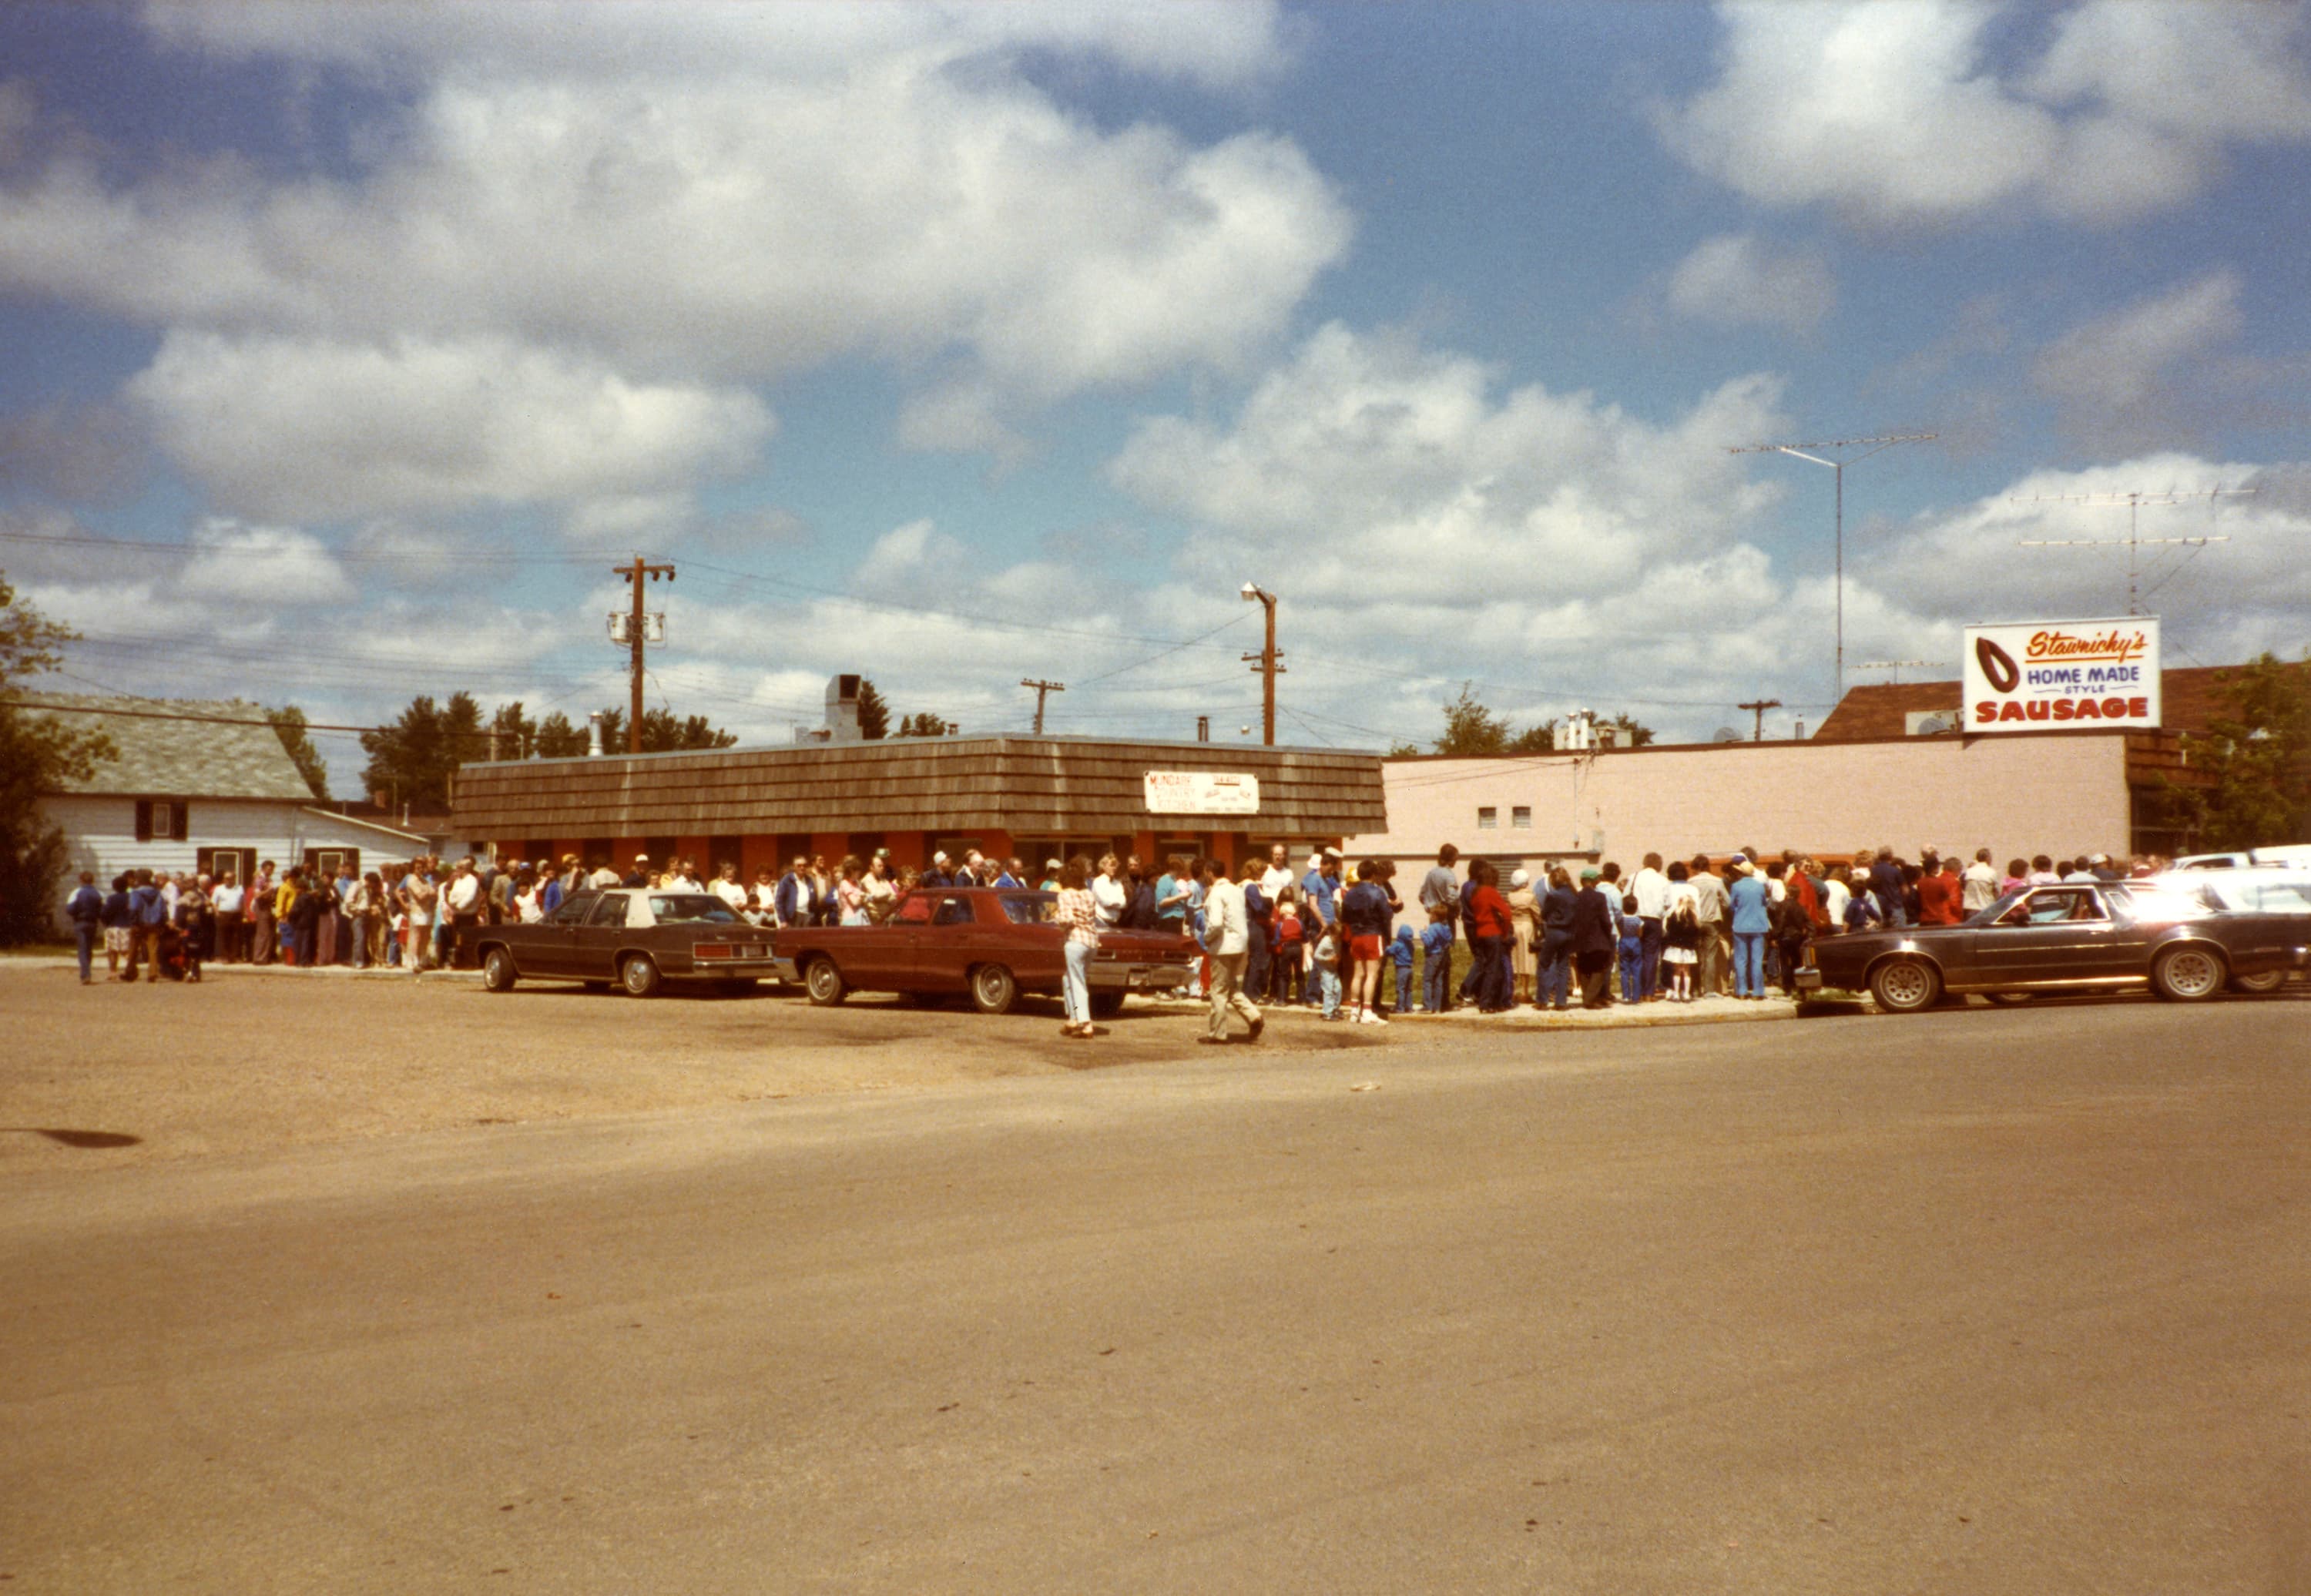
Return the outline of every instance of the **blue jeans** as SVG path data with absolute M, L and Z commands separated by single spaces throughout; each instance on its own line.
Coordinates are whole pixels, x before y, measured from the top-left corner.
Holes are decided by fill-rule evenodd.
M 1063 991 L 1068 1019 L 1070 1025 L 1088 1025 L 1092 1020 L 1088 981 L 1088 968 L 1094 950 L 1092 946 L 1071 938 L 1064 946 Z
M 1450 969 L 1449 946 L 1445 953 L 1427 955 L 1423 972 L 1423 1010 L 1431 1013 L 1441 1013 L 1446 1009 Z
M 92 980 L 92 955 L 95 946 L 101 934 L 100 927 L 89 922 L 75 922 L 74 929 L 79 973 L 82 981 L 86 983 Z
M 1417 1012 L 1420 1007 L 1419 997 L 1416 988 L 1412 960 L 1408 955 L 1400 961 L 1391 960 L 1395 972 L 1394 990 L 1394 1007 L 1398 1012 Z
M 1664 921 L 1658 918 L 1646 918 L 1642 920 L 1642 959 L 1641 980 L 1643 997 L 1651 998 L 1661 991 L 1661 967 L 1663 946 Z
M 1323 1016 L 1329 1020 L 1339 1013 L 1341 999 L 1341 985 L 1336 968 L 1328 963 L 1317 966 L 1313 973 Z
M 1638 1001 L 1643 998 L 1643 946 L 1641 938 L 1624 936 L 1618 939 L 1618 949 L 1620 1001 L 1632 1003 Z
M 1506 1010 L 1513 1001 L 1513 979 L 1510 950 L 1513 940 L 1506 937 L 1470 938 L 1478 970 L 1474 994 L 1480 1007 L 1492 1010 Z
M 1766 933 L 1736 931 L 1733 935 L 1735 991 L 1737 998 L 1761 997 L 1765 995 L 1764 953 Z
M 1569 938 L 1562 940 L 1545 940 L 1539 954 L 1536 995 L 1536 1006 L 1564 1009 L 1568 1006 L 1571 969 Z

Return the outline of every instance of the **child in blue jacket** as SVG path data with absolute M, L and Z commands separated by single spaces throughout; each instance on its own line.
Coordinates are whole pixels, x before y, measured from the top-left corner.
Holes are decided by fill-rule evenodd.
M 1637 913 L 1638 903 L 1633 894 L 1622 898 L 1618 949 L 1622 1001 L 1636 1002 L 1642 994 L 1644 921 Z
M 1420 1007 L 1414 984 L 1415 936 L 1409 924 L 1399 927 L 1387 949 L 1394 968 L 1394 1008 L 1400 1013 L 1417 1013 Z
M 1450 964 L 1454 938 L 1452 905 L 1440 902 L 1430 906 L 1430 922 L 1419 938 L 1423 953 L 1423 1006 L 1428 1013 L 1440 1013 L 1445 1010 L 1448 990 Z

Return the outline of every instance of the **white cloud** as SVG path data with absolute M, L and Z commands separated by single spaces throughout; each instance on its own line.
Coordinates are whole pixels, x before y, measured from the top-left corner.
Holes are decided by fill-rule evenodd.
M 1656 123 L 1670 148 L 1696 170 L 1755 200 L 1781 206 L 1827 204 L 1870 225 L 1934 222 L 1977 217 L 2010 206 L 2109 224 L 2191 199 L 2214 179 L 2228 144 L 2311 139 L 2311 81 L 2300 48 L 2303 12 L 2295 6 L 2098 0 L 2058 13 L 2044 56 L 2002 73 L 1988 45 L 2001 9 L 1975 0 L 1729 0 L 1720 6 L 1729 32 L 1717 80 L 1685 102 L 1659 109 Z
M 2032 379 L 2038 389 L 2058 402 L 2066 429 L 2092 447 L 2107 448 L 2176 425 L 2169 404 L 2177 375 L 2234 342 L 2244 329 L 2240 278 L 2234 271 L 2217 269 L 2069 331 L 2045 348 L 2032 363 Z
M 761 402 L 744 390 L 633 382 L 598 364 L 490 337 L 449 342 L 396 340 L 385 345 L 174 332 L 128 389 L 166 449 L 223 507 L 260 515 L 317 519 L 456 507 L 477 501 L 580 501 L 678 491 L 699 478 L 729 475 L 752 466 L 774 423 Z
M 252 525 L 213 517 L 196 528 L 188 542 L 193 553 L 175 583 L 176 590 L 191 597 L 229 604 L 260 599 L 267 605 L 336 606 L 353 599 L 356 589 L 336 557 L 318 538 L 295 528 Z
M 168 327 L 249 339 L 453 346 L 495 339 L 601 365 L 627 379 L 765 381 L 842 356 L 885 358 L 969 399 L 930 398 L 912 414 L 913 437 L 934 447 L 1012 448 L 1006 417 L 1096 385 L 1137 383 L 1183 365 L 1232 369 L 1279 331 L 1317 275 L 1346 250 L 1351 219 L 1333 190 L 1291 141 L 1251 131 L 1199 146 L 1150 123 L 1106 131 L 1064 109 L 1014 68 L 1020 50 L 1060 50 L 1212 83 L 1258 76 L 1279 57 L 1272 8 L 1207 5 L 1143 10 L 998 6 L 424 7 L 377 4 L 327 13 L 282 6 L 159 8 L 149 14 L 162 37 L 206 48 L 340 61 L 419 74 L 407 122 L 377 131 L 377 155 L 359 179 L 276 179 L 228 160 L 118 185 L 91 158 L 68 153 L 0 185 L 0 285 Z
M 1704 240 L 1679 264 L 1668 281 L 1667 298 L 1670 308 L 1683 315 L 1723 326 L 1766 325 L 1801 336 L 1816 329 L 1836 307 L 1836 284 L 1828 265 L 1817 251 L 1803 249 L 1780 250 L 1753 234 L 1724 234 Z

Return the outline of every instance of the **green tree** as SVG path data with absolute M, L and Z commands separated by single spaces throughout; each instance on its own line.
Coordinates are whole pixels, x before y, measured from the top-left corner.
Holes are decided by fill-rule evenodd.
M 440 813 L 448 810 L 451 775 L 462 762 L 486 757 L 488 741 L 478 705 L 469 693 L 460 691 L 440 705 L 430 696 L 416 697 L 392 724 L 361 735 L 361 744 L 370 757 L 362 776 L 363 789 L 394 805 L 405 805 L 416 813 Z
M 641 728 L 641 752 L 653 753 L 728 747 L 737 744 L 737 735 L 716 728 L 702 715 L 676 719 L 668 709 L 645 709 Z M 618 754 L 627 752 L 624 712 L 612 708 L 602 712 L 605 753 Z M 584 752 L 584 736 L 580 733 L 578 752 Z
M 589 734 L 587 727 L 575 724 L 562 711 L 554 711 L 536 724 L 534 752 L 538 758 L 581 757 L 589 752 Z
M 941 737 L 951 735 L 956 728 L 955 724 L 931 711 L 903 718 L 898 735 L 902 737 Z
M 890 717 L 887 702 L 871 681 L 861 676 L 857 701 L 857 709 L 861 737 L 871 740 L 884 739 L 889 733 Z
M 2219 688 L 2228 714 L 2211 718 L 2205 737 L 2188 741 L 2191 757 L 2211 778 L 2203 787 L 2164 786 L 2155 808 L 2160 821 L 2184 833 L 2191 850 L 2228 850 L 2311 840 L 2311 653 L 2301 662 L 2286 662 L 2269 651 L 2224 673 Z
M 1557 720 L 1552 717 L 1530 726 L 1508 739 L 1503 750 L 1506 754 L 1518 755 L 1548 753 L 1553 750 Z
M 1434 745 L 1436 754 L 1457 756 L 1497 755 L 1504 751 L 1511 735 L 1506 719 L 1495 715 L 1473 695 L 1473 683 L 1465 682 L 1457 696 L 1444 705 L 1445 730 Z
M 1656 736 L 1653 729 L 1643 725 L 1625 711 L 1614 715 L 1609 723 L 1627 732 L 1627 746 L 1642 747 L 1653 744 Z
M 116 756 L 117 748 L 103 733 L 70 731 L 54 717 L 19 707 L 13 697 L 22 679 L 55 667 L 61 648 L 78 635 L 17 601 L 13 589 L 0 576 L 0 946 L 13 946 L 48 936 L 58 890 L 68 858 L 61 830 L 46 823 L 37 805 L 40 794 L 90 777 L 98 763 Z
M 276 709 L 266 709 L 265 712 L 318 802 L 329 800 L 327 765 L 307 732 L 308 720 L 299 706 L 290 705 Z

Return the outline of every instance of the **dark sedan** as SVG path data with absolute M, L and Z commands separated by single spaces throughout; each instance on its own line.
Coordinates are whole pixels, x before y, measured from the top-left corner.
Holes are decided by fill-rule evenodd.
M 2146 984 L 2163 999 L 2193 1001 L 2212 998 L 2229 983 L 2305 967 L 2311 960 L 2311 921 L 2301 916 L 2223 912 L 2187 895 L 2144 885 L 2068 883 L 2032 887 L 2006 896 L 1960 925 L 1877 930 L 1820 938 L 1809 945 L 1806 966 L 1797 972 L 1800 989 L 1868 990 L 1881 1010 L 1909 1013 L 1930 1007 L 1946 994 L 1982 993 L 2004 999 L 2043 991 L 2120 990 Z
M 771 957 L 771 932 L 745 921 L 719 899 L 709 894 L 635 889 L 610 889 L 576 893 L 542 922 L 489 926 L 475 938 L 485 986 L 493 992 L 509 991 L 521 979 L 571 980 L 600 988 L 615 983 L 636 997 L 650 996 L 669 981 L 710 981 L 736 991 L 777 972 Z

